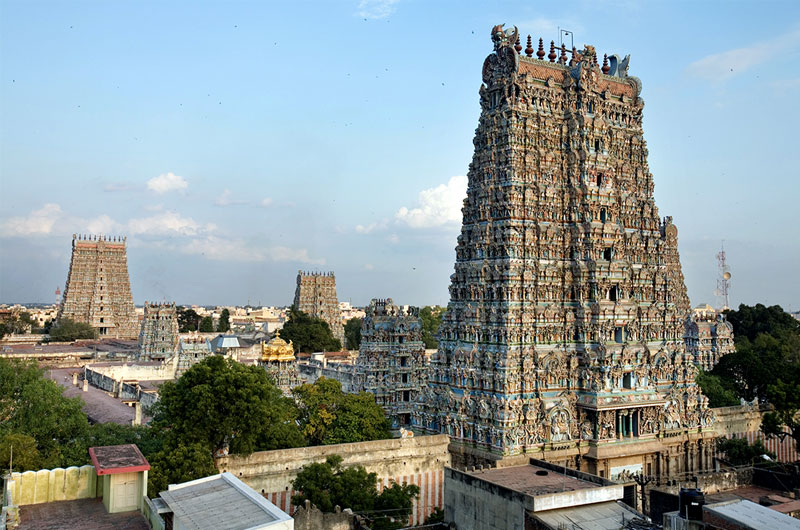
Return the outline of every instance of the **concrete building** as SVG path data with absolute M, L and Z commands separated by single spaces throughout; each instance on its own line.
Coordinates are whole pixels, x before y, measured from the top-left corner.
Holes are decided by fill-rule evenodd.
M 221 529 L 262 530 L 294 530 L 294 520 L 229 472 L 219 474 L 175 485 L 170 485 L 167 491 L 160 493 L 153 503 L 154 508 L 167 527 L 176 530 L 216 530 Z
M 108 238 L 104 236 L 81 236 L 73 235 L 71 263 L 63 296 L 57 319 L 68 318 L 77 322 L 86 323 L 97 329 L 100 337 L 137 339 L 139 327 L 130 287 L 126 250 L 126 238 Z
M 454 523 L 457 530 L 504 530 L 508 529 L 557 530 L 576 527 L 598 530 L 616 530 L 622 528 L 656 528 L 644 516 L 623 503 L 624 487 L 608 480 L 584 473 L 555 466 L 542 461 L 532 460 L 530 464 L 503 468 L 479 469 L 468 472 L 447 468 L 445 472 L 445 522 Z
M 361 325 L 361 343 L 356 363 L 356 381 L 355 390 L 369 392 L 375 395 L 376 402 L 383 407 L 391 421 L 394 429 L 410 426 L 414 405 L 418 401 L 419 393 L 426 383 L 427 365 L 418 308 L 410 307 L 404 310 L 393 303 L 392 298 L 386 299 L 372 299 Z
M 483 62 L 479 120 L 450 289 L 451 298 L 442 321 L 438 354 L 434 357 L 415 423 L 421 431 L 449 433 L 457 466 L 543 456 L 606 478 L 638 473 L 666 476 L 711 468 L 714 415 L 695 382 L 696 369 L 684 343 L 684 328 L 690 309 L 678 253 L 678 230 L 670 217 L 661 217 L 655 203 L 642 126 L 641 80 L 628 75 L 628 58 L 600 58 L 593 45 L 577 50 L 522 50 L 516 28 L 505 30 L 501 25 L 491 30 L 494 51 Z
M 127 445 L 105 446 L 89 448 L 89 454 L 95 469 L 99 481 L 98 490 L 102 489 L 103 503 L 109 513 L 128 512 L 143 509 L 144 499 L 147 493 L 147 476 L 150 466 L 136 445 L 126 444 Z

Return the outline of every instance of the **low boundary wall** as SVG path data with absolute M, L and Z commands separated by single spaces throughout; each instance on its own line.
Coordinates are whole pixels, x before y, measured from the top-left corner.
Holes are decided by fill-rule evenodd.
M 416 437 L 258 452 L 245 457 L 233 455 L 218 458 L 215 463 L 220 472 L 229 471 L 290 515 L 295 511 L 290 499 L 294 493 L 291 482 L 304 465 L 316 462 L 322 462 L 330 455 L 342 456 L 344 466 L 361 465 L 369 472 L 375 472 L 378 477 L 378 491 L 390 485 L 391 481 L 417 485 L 421 492 L 414 504 L 410 520 L 412 524 L 421 524 L 434 509 L 443 507 L 444 466 L 450 466 L 450 456 L 448 450 L 449 438 L 446 434 Z

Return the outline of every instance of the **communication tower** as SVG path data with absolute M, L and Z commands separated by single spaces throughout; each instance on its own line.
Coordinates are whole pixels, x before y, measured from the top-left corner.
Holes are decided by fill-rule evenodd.
M 720 252 L 716 255 L 718 264 L 719 274 L 717 281 L 717 287 L 715 291 L 715 294 L 721 304 L 720 310 L 729 309 L 729 296 L 730 280 L 732 276 L 726 261 L 726 254 L 724 250 L 724 242 L 723 240 Z

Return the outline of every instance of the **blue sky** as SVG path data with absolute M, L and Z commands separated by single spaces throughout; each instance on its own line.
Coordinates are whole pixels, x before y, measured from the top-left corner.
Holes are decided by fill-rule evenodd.
M 692 303 L 714 302 L 717 252 L 723 239 L 732 273 L 731 303 L 768 303 L 800 310 L 798 219 L 797 125 L 800 121 L 800 2 L 637 2 L 631 1 L 521 2 L 390 0 L 346 0 L 321 2 L 76 2 L 0 1 L 0 302 L 52 301 L 55 288 L 66 282 L 72 233 L 126 235 L 134 301 L 175 300 L 184 304 L 290 304 L 297 270 L 335 270 L 340 299 L 363 305 L 373 297 L 393 297 L 397 303 L 446 304 L 473 136 L 479 115 L 478 94 L 482 61 L 491 52 L 490 29 L 496 23 L 518 26 L 522 35 L 558 39 L 558 26 L 574 31 L 576 46 L 593 43 L 600 53 L 632 54 L 630 73 L 643 79 L 644 126 L 660 215 L 672 215 L 679 230 L 679 249 Z

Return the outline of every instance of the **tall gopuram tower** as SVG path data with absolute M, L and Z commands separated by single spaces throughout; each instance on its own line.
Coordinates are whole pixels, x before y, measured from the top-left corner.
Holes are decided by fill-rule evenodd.
M 128 273 L 125 237 L 85 236 L 73 235 L 71 261 L 67 281 L 57 319 L 68 318 L 77 322 L 87 323 L 98 330 L 100 337 L 127 339 L 136 339 L 140 331 L 131 292 Z
M 297 284 L 293 307 L 298 310 L 327 322 L 334 337 L 340 340 L 344 348 L 345 343 L 344 332 L 337 296 L 335 276 L 333 272 L 323 273 L 314 273 L 298 271 Z
M 593 46 L 571 51 L 551 45 L 547 56 L 541 41 L 536 55 L 529 39 L 524 55 L 516 31 L 493 28 L 494 52 L 485 59 L 480 94 L 481 114 L 474 140 L 475 150 L 468 174 L 468 186 L 450 291 L 451 298 L 440 329 L 440 343 L 415 420 L 417 429 L 450 434 L 455 465 L 507 463 L 533 456 L 612 478 L 630 473 L 669 476 L 710 467 L 714 416 L 695 383 L 695 367 L 683 344 L 684 325 L 690 309 L 677 249 L 677 230 L 670 217 L 660 218 L 655 204 L 642 127 L 641 82 L 627 74 L 628 58 L 598 58 Z
M 144 318 L 141 325 L 139 336 L 139 349 L 136 360 L 145 361 L 162 361 L 172 357 L 177 352 L 179 344 L 179 329 L 177 317 L 177 308 L 175 302 L 169 302 L 159 303 L 146 301 L 144 305 Z

